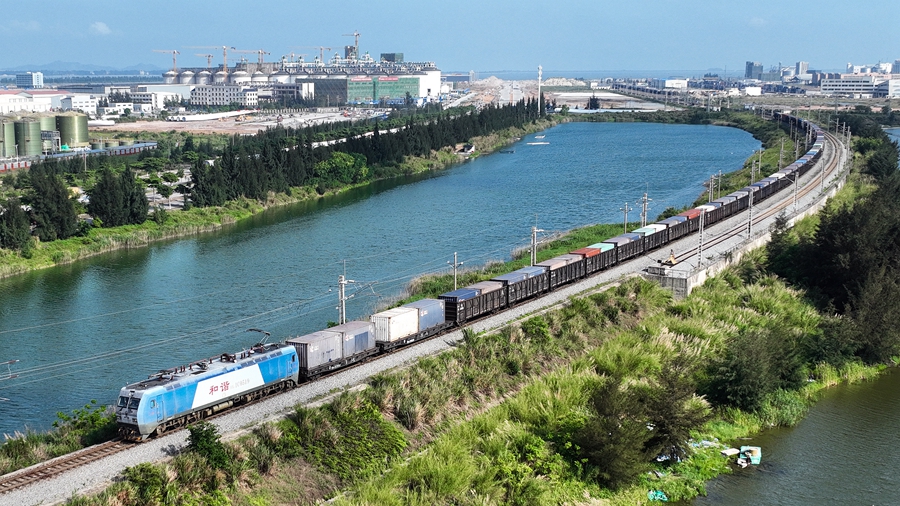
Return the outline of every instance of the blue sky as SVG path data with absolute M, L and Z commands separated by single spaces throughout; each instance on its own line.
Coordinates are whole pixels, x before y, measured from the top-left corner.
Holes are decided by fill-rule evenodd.
M 206 60 L 193 54 L 208 52 L 186 46 L 227 46 L 242 49 L 265 49 L 273 60 L 292 51 L 313 57 L 319 51 L 299 46 L 329 46 L 336 49 L 354 41 L 343 34 L 360 31 L 360 48 L 376 57 L 382 52 L 403 52 L 408 61 L 432 60 L 443 70 L 531 70 L 542 64 L 547 77 L 560 70 L 701 70 L 728 67 L 728 75 L 742 74 L 745 60 L 761 61 L 765 66 L 807 60 L 813 69 L 842 69 L 848 61 L 859 64 L 900 59 L 900 3 L 896 0 L 870 0 L 860 3 L 831 0 L 765 0 L 735 2 L 731 0 L 652 0 L 636 1 L 582 0 L 566 1 L 483 1 L 461 0 L 449 2 L 335 0 L 331 2 L 295 2 L 280 0 L 148 1 L 96 0 L 87 3 L 73 0 L 53 0 L 42 4 L 5 0 L 0 19 L 0 36 L 4 41 L 0 55 L 0 68 L 46 64 L 57 60 L 123 67 L 140 63 L 171 66 L 171 57 L 152 49 L 178 49 L 180 66 L 205 66 Z M 221 51 L 209 51 L 218 56 L 215 61 L 221 63 Z

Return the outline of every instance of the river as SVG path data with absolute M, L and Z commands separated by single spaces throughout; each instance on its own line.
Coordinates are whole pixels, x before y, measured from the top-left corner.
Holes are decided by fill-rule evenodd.
M 344 272 L 356 283 L 349 285 L 348 316 L 362 319 L 399 295 L 412 277 L 431 272 L 446 272 L 455 251 L 467 267 L 509 257 L 512 250 L 529 243 L 531 226 L 554 232 L 599 222 L 621 222 L 626 201 L 632 208 L 646 190 L 652 200 L 651 219 L 668 206 L 682 206 L 694 200 L 711 174 L 735 170 L 761 145 L 746 132 L 731 128 L 692 125 L 569 123 L 542 132 L 543 140 L 530 135 L 512 147 L 513 153 L 486 156 L 437 173 L 381 182 L 332 197 L 268 211 L 220 232 L 95 257 L 88 260 L 0 281 L 0 362 L 20 360 L 9 369 L 17 378 L 0 380 L 0 432 L 48 428 L 59 411 L 69 412 L 94 398 L 102 404 L 113 402 L 120 386 L 160 370 L 251 345 L 263 335 L 246 329 L 255 328 L 270 332 L 272 340 L 319 330 L 337 318 L 336 279 Z M 638 211 L 630 212 L 629 221 L 638 220 Z
M 796 427 L 768 430 L 748 443 L 762 448 L 762 465 L 736 470 L 734 474 L 721 476 L 708 484 L 708 496 L 693 500 L 693 506 L 722 505 L 733 506 L 771 504 L 786 506 L 799 505 L 889 505 L 898 503 L 897 492 L 900 481 L 896 472 L 900 467 L 900 447 L 897 443 L 897 436 L 900 432 L 900 372 L 893 370 L 876 380 L 852 385 L 841 385 L 823 392 L 823 396 Z

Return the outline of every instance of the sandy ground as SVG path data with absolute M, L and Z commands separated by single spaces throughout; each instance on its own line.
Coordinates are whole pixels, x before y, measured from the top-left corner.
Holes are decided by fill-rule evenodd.
M 123 123 L 107 126 L 95 126 L 90 128 L 91 132 L 113 131 L 118 132 L 163 132 L 172 131 L 197 133 L 201 134 L 254 135 L 259 131 L 274 127 L 279 124 L 278 119 L 279 114 L 267 113 L 249 115 L 239 122 L 232 118 L 192 122 L 148 121 L 140 121 L 132 123 Z M 343 110 L 336 112 L 317 112 L 282 114 L 281 124 L 286 127 L 298 128 L 323 123 L 350 120 L 358 120 L 380 115 L 389 110 L 367 109 L 355 112 L 348 112 L 346 117 Z

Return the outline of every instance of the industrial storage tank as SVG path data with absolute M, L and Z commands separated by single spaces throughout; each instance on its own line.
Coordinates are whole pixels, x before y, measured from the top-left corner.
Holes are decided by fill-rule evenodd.
M 233 73 L 231 78 L 231 82 L 235 84 L 246 84 L 250 82 L 250 76 L 246 71 L 240 70 Z
M 175 71 L 171 70 L 163 74 L 165 84 L 175 84 L 177 80 L 177 74 Z
M 50 114 L 47 114 L 39 116 L 38 120 L 41 126 L 41 131 L 47 131 L 51 132 L 57 130 L 56 119 L 55 115 Z M 54 148 L 54 143 L 51 139 L 42 140 L 42 148 L 43 152 L 51 152 Z
M 285 84 L 291 82 L 291 75 L 286 72 L 282 70 L 277 72 L 273 74 L 269 77 L 270 82 L 275 83 Z
M 108 148 L 113 147 L 118 147 L 121 143 L 117 140 L 106 140 L 104 144 L 104 146 Z
M 0 117 L 0 157 L 12 157 L 16 156 L 16 147 L 14 121 L 12 118 Z
M 102 141 L 91 141 L 90 144 L 90 148 L 93 150 L 98 150 L 103 148 L 104 146 Z
M 224 71 L 219 71 L 215 73 L 214 78 L 214 83 L 226 83 L 228 78 L 228 74 Z
M 251 81 L 254 84 L 268 84 L 268 76 L 261 71 L 257 71 L 252 74 Z
M 195 73 L 189 70 L 185 70 L 180 74 L 178 79 L 180 84 L 192 84 L 194 81 Z
M 15 137 L 15 143 L 17 146 L 18 156 L 38 156 L 42 154 L 41 129 L 40 122 L 32 118 L 20 119 L 14 123 Z
M 196 74 L 195 79 L 195 83 L 198 85 L 205 85 L 209 84 L 211 77 L 211 72 L 204 70 Z
M 133 140 L 135 139 L 120 139 L 120 146 L 133 146 L 135 141 Z
M 67 145 L 70 147 L 78 147 L 87 146 L 89 141 L 88 128 L 88 118 L 86 115 L 77 113 L 68 113 L 56 116 L 56 123 L 57 129 L 60 133 L 60 141 L 62 145 Z

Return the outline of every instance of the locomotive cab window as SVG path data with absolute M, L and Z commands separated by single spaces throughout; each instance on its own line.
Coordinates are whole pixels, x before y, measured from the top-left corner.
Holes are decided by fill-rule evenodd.
M 139 405 L 140 401 L 140 398 L 132 398 L 129 407 L 129 409 L 137 409 Z
M 129 398 L 125 396 L 120 396 L 118 400 L 117 407 L 122 408 L 123 408 L 127 407 Z

